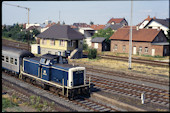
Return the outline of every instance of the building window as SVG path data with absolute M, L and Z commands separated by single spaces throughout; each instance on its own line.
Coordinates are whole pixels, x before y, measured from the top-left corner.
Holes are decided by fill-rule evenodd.
M 48 51 L 49 54 L 51 54 L 51 51 Z
M 50 40 L 50 44 L 53 45 L 55 45 L 55 40 Z
M 140 45 L 139 50 L 139 52 L 142 52 L 142 47 Z
M 73 41 L 68 41 L 68 47 L 73 47 Z
M 114 50 L 117 50 L 118 46 L 117 48 L 117 44 L 115 44 Z
M 42 39 L 42 44 L 45 45 L 46 45 L 46 40 L 44 39 Z
M 148 53 L 148 47 L 145 47 L 145 53 Z
M 17 65 L 17 59 L 15 59 L 15 65 Z
M 61 46 L 65 46 L 65 41 L 64 40 L 60 40 L 59 45 Z
M 125 52 L 126 48 L 125 44 L 124 46 L 123 44 L 123 52 Z
M 14 62 L 13 63 L 13 58 L 10 58 L 10 63 L 13 64 Z

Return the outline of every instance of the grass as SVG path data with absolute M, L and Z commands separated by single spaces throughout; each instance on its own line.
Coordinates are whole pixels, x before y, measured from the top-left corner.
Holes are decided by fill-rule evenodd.
M 12 102 L 10 99 L 2 97 L 2 111 L 5 111 L 6 108 L 10 108 L 12 107 L 19 106 L 17 104 Z

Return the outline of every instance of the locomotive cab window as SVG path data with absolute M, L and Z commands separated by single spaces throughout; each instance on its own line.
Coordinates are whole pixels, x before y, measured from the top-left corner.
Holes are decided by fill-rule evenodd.
M 6 56 L 6 62 L 9 62 L 9 58 L 10 57 Z
M 52 62 L 53 64 L 57 64 L 58 62 L 57 58 L 54 58 Z
M 2 54 L 2 61 L 4 61 L 4 56 Z
M 46 63 L 46 65 L 49 65 L 50 61 L 51 60 L 47 60 Z
M 15 59 L 15 65 L 17 65 L 17 59 Z
M 46 63 L 46 59 L 42 58 L 41 58 L 40 62 L 41 64 L 45 64 Z
M 10 63 L 13 64 L 14 62 L 13 63 L 13 58 L 10 58 Z

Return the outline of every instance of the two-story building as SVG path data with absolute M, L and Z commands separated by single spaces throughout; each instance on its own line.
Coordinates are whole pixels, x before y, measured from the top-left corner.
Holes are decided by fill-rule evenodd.
M 169 30 L 169 23 L 170 19 L 169 18 L 165 19 L 159 19 L 155 17 L 151 18 L 149 15 L 145 20 L 144 18 L 144 21 L 138 25 L 139 27 L 139 29 L 145 29 L 143 28 L 154 29 L 159 29 L 163 30 L 165 35 L 169 34 L 168 33 L 167 31 Z
M 76 53 L 76 58 L 78 58 L 82 57 L 82 45 L 84 37 L 82 34 L 76 31 L 69 26 L 67 25 L 60 25 L 54 24 L 56 25 L 53 25 L 43 32 L 41 34 L 37 35 L 37 38 L 40 39 L 40 53 L 43 54 L 49 53 L 57 55 L 67 56 L 67 55 L 71 57 L 75 56 Z M 71 55 L 73 56 L 70 56 Z

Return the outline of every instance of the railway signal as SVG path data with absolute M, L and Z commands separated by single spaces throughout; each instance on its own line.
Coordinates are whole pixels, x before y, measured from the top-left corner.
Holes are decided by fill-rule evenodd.
M 28 12 L 28 27 L 29 25 L 29 14 L 30 8 L 25 7 L 17 5 L 10 4 L 6 3 L 4 3 L 4 4 L 17 7 L 26 9 Z M 28 34 L 28 51 L 30 51 L 29 46 L 29 31 Z

